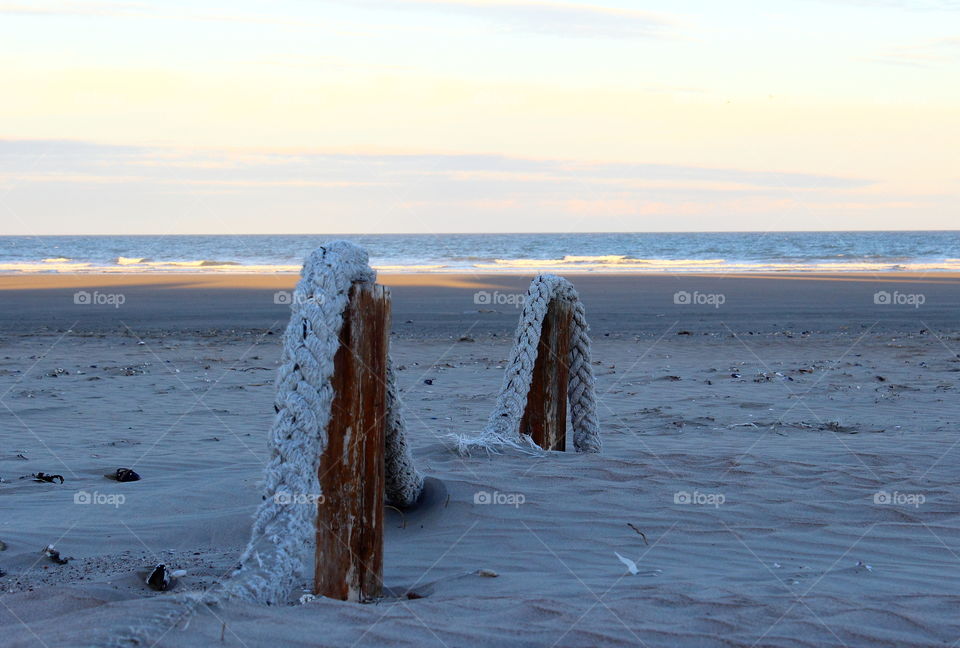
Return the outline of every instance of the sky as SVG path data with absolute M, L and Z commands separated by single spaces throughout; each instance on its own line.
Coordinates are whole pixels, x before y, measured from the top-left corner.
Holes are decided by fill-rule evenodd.
M 958 229 L 960 222 L 960 0 L 326 0 L 136 1 L 0 0 L 0 235 L 97 234 L 672 231 Z

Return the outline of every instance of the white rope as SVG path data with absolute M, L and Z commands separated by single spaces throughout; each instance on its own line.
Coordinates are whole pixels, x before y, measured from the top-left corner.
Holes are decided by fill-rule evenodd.
M 388 356 L 387 375 L 387 393 L 386 404 L 387 408 L 385 466 L 386 479 L 385 488 L 387 500 L 397 506 L 404 507 L 415 503 L 422 493 L 424 480 L 423 476 L 416 468 L 407 442 L 405 421 L 401 407 L 398 388 L 392 361 Z
M 319 460 L 327 444 L 327 430 L 334 393 L 331 383 L 340 330 L 353 282 L 375 282 L 376 274 L 369 266 L 366 252 L 349 242 L 337 241 L 317 249 L 306 261 L 292 299 L 290 321 L 284 334 L 281 364 L 276 381 L 275 419 L 269 434 L 270 457 L 265 468 L 262 501 L 254 517 L 250 541 L 240 557 L 238 566 L 218 587 L 206 593 L 190 592 L 166 598 L 166 604 L 123 637 L 150 637 L 156 629 L 178 619 L 187 620 L 200 602 L 214 604 L 232 598 L 268 604 L 284 603 L 297 584 L 305 551 L 315 540 L 316 498 L 322 495 L 318 477 Z M 538 452 L 529 436 L 519 434 L 519 425 L 525 408 L 543 320 L 552 299 L 568 301 L 574 310 L 568 395 L 576 451 L 600 452 L 600 441 L 585 311 L 571 283 L 554 275 L 539 275 L 531 283 L 517 330 L 512 355 L 496 405 L 485 429 L 476 438 L 458 437 L 458 447 L 462 453 L 479 447 L 490 453 L 507 446 Z M 388 358 L 385 472 L 387 500 L 398 506 L 414 504 L 423 490 L 423 476 L 416 470 L 406 439 L 404 420 L 393 366 Z
M 369 266 L 366 252 L 351 243 L 340 241 L 319 248 L 305 261 L 301 279 L 293 293 L 291 318 L 283 338 L 281 365 L 276 381 L 276 416 L 269 435 L 270 457 L 264 472 L 264 494 L 254 519 L 250 541 L 240 558 L 240 565 L 222 585 L 223 595 L 264 603 L 283 602 L 295 587 L 305 548 L 314 542 L 316 510 L 315 503 L 322 494 L 318 478 L 319 459 L 327 445 L 327 429 L 334 394 L 331 381 L 342 322 L 353 282 L 375 282 L 376 274 Z M 415 469 L 405 437 L 404 423 L 392 367 L 388 361 L 386 453 L 386 497 L 397 506 L 412 504 L 422 492 L 423 476 Z
M 591 364 L 590 342 L 583 304 L 572 284 L 564 278 L 548 274 L 540 274 L 530 283 L 516 332 L 511 357 L 495 407 L 484 430 L 477 436 L 456 435 L 458 450 L 462 455 L 478 449 L 488 452 L 495 452 L 508 447 L 534 453 L 541 452 L 529 435 L 521 433 L 520 425 L 526 406 L 543 323 L 551 301 L 560 300 L 568 302 L 573 308 L 573 320 L 568 361 L 570 374 L 568 388 L 568 396 L 575 449 L 579 452 L 600 452 L 601 444 L 596 408 L 595 385 Z

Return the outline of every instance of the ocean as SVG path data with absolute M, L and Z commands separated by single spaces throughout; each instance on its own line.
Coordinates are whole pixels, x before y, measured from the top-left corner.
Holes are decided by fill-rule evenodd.
M 875 272 L 960 270 L 960 231 L 902 231 L 894 232 L 754 232 L 732 233 L 622 233 L 303 235 L 47 236 L 0 236 L 0 273 L 65 273 L 224 272 L 297 273 L 306 254 L 327 241 L 344 238 L 367 248 L 374 268 L 392 272 L 476 272 L 480 273 L 545 271 L 561 273 L 604 272 L 629 273 L 704 272 Z

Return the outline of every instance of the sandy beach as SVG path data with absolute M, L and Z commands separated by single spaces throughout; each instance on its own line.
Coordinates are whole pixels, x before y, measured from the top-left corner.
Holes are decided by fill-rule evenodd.
M 388 512 L 385 561 L 386 598 L 375 605 L 297 600 L 309 587 L 310 563 L 299 592 L 284 606 L 233 605 L 206 611 L 151 638 L 152 646 L 950 646 L 960 640 L 960 503 L 956 498 L 960 363 L 960 275 L 899 273 L 886 275 L 573 275 L 591 326 L 604 451 L 598 455 L 459 457 L 449 435 L 481 429 L 499 389 L 528 275 L 384 275 L 393 297 L 392 348 L 416 462 L 449 494 L 405 516 Z M 158 561 L 184 571 L 176 591 L 208 588 L 232 568 L 249 535 L 273 412 L 273 383 L 294 275 L 169 275 L 0 276 L 0 633 L 4 647 L 131 645 L 129 632 L 167 596 L 145 587 L 144 575 Z M 103 477 L 121 467 L 135 469 L 143 480 L 121 484 Z M 49 544 L 71 560 L 61 566 L 40 553 Z M 62 475 L 64 484 L 34 482 L 36 472 Z M 484 504 L 480 493 L 499 494 L 501 503 Z M 635 575 L 617 555 L 636 563 Z

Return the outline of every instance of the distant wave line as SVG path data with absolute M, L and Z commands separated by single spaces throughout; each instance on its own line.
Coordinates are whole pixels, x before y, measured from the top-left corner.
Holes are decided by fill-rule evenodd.
M 884 260 L 857 258 L 841 261 L 792 261 L 770 260 L 744 261 L 719 259 L 640 259 L 619 255 L 577 256 L 570 255 L 557 259 L 489 259 L 485 262 L 479 259 L 471 264 L 421 259 L 384 259 L 382 263 L 374 262 L 373 267 L 379 271 L 391 273 L 526 273 L 535 272 L 600 273 L 606 272 L 635 273 L 704 272 L 714 273 L 735 272 L 865 272 L 960 271 L 960 258 L 928 259 L 905 259 L 901 257 Z M 32 261 L 0 263 L 0 273 L 9 274 L 56 273 L 71 274 L 93 274 L 104 273 L 119 274 L 197 272 L 208 273 L 255 273 L 270 274 L 299 272 L 300 265 L 264 262 L 246 263 L 226 260 L 182 260 L 160 261 L 144 257 L 117 257 L 110 263 L 77 260 L 66 257 L 50 257 Z

